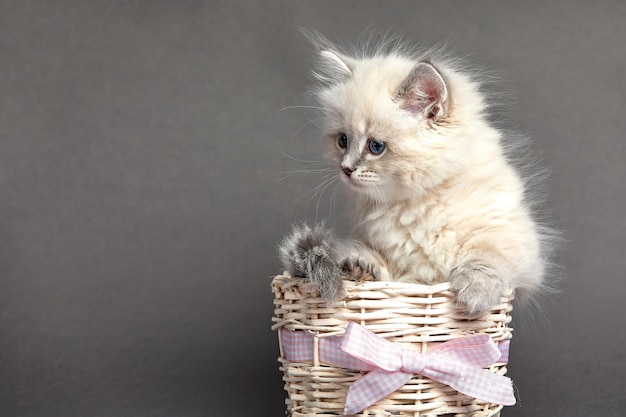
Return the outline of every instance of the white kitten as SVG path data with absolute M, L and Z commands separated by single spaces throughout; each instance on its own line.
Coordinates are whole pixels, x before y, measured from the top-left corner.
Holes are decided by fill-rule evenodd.
M 502 144 L 503 134 L 487 121 L 487 104 L 478 82 L 439 54 L 409 54 L 395 47 L 389 52 L 378 51 L 368 56 L 348 56 L 319 36 L 315 35 L 319 56 L 318 78 L 321 82 L 316 95 L 323 112 L 323 133 L 328 143 L 328 157 L 338 165 L 338 175 L 353 192 L 355 233 L 350 242 L 339 242 L 322 226 L 297 228 L 283 242 L 280 248 L 281 259 L 292 275 L 308 277 L 318 285 L 323 296 L 331 301 L 341 294 L 341 279 L 348 275 L 359 280 L 369 275 L 380 280 L 428 283 L 450 281 L 460 307 L 470 315 L 488 310 L 508 287 L 532 291 L 541 287 L 548 248 L 539 227 L 533 219 L 520 176 L 507 160 Z

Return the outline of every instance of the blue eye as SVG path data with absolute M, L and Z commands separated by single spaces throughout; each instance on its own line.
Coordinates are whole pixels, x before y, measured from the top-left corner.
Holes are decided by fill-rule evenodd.
M 339 134 L 337 140 L 338 146 L 343 149 L 347 148 L 348 144 L 348 138 L 346 134 L 342 132 L 342 133 Z
M 378 141 L 374 139 L 370 139 L 368 145 L 369 151 L 374 155 L 378 155 L 382 154 L 385 149 L 385 143 L 383 142 Z

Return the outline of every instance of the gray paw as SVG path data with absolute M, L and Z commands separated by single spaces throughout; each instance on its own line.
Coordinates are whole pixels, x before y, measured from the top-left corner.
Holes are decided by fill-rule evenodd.
M 304 224 L 294 228 L 291 233 L 283 241 L 279 247 L 279 256 L 284 266 L 293 277 L 307 278 L 318 287 L 321 296 L 327 301 L 334 301 L 341 297 L 343 290 L 342 275 L 337 262 L 337 248 L 338 242 L 331 230 L 327 229 L 322 225 L 317 225 L 313 227 Z
M 463 313 L 470 316 L 477 316 L 490 310 L 493 306 L 499 302 L 504 289 L 504 285 L 502 280 L 496 270 L 483 264 L 475 263 L 468 263 L 455 268 L 452 272 L 450 277 L 451 287 L 452 291 L 456 293 L 456 300 L 457 304 Z
M 375 264 L 364 257 L 357 254 L 352 254 L 341 261 L 339 265 L 346 279 L 365 281 L 378 280 L 380 279 L 380 270 Z

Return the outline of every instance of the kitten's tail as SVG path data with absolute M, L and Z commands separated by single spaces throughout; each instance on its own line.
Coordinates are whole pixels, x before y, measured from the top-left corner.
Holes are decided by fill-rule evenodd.
M 323 299 L 327 301 L 335 301 L 340 298 L 343 293 L 342 275 L 338 260 L 338 250 L 339 242 L 333 231 L 320 224 L 312 227 L 306 224 L 294 226 L 290 234 L 284 238 L 279 247 L 279 256 L 286 270 L 294 277 L 308 278 L 316 285 Z

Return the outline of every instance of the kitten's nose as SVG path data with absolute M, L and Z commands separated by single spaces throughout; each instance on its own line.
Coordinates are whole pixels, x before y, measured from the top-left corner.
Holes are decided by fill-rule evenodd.
M 352 172 L 355 172 L 353 171 L 355 170 L 348 167 L 343 167 L 342 169 L 345 174 L 349 177 L 350 176 Z

